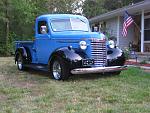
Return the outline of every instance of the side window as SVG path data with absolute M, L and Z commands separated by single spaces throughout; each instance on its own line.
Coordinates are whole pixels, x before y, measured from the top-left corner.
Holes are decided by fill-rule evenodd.
M 47 34 L 48 32 L 48 26 L 46 21 L 39 21 L 38 24 L 38 34 Z

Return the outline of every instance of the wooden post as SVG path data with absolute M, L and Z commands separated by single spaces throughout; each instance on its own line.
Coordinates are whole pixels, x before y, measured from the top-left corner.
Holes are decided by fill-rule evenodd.
M 139 26 L 137 25 L 135 21 L 134 20 L 134 24 L 140 33 L 141 33 L 141 30 Z

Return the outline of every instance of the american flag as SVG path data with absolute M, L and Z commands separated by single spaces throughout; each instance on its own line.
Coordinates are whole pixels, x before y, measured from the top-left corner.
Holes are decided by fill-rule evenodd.
M 126 37 L 128 32 L 128 30 L 127 32 L 128 28 L 134 21 L 131 16 L 130 17 L 127 11 L 125 11 L 124 16 L 123 30 L 122 33 L 123 37 Z

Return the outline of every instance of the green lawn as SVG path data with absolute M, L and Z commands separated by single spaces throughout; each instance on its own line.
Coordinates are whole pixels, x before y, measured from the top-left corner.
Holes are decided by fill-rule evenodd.
M 56 81 L 49 78 L 49 74 L 47 73 L 36 71 L 31 71 L 19 72 L 15 66 L 13 58 L 0 58 L 0 112 L 3 113 L 150 113 L 150 73 L 144 73 L 141 69 L 135 68 L 130 68 L 126 71 L 122 72 L 119 76 L 113 76 L 91 75 L 83 75 L 73 76 L 67 81 Z

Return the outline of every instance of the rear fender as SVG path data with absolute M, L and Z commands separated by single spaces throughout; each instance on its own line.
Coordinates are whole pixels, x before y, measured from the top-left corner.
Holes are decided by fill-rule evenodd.
M 20 47 L 19 49 L 18 47 L 15 53 L 15 63 L 16 63 L 18 55 L 19 54 L 21 54 L 23 58 L 23 60 L 27 63 L 31 63 L 32 59 L 30 51 L 27 47 Z

